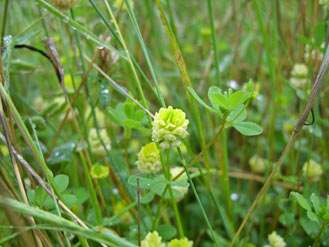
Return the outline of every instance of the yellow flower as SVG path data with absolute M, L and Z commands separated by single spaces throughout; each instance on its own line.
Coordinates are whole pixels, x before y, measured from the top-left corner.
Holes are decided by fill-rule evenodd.
M 54 5 L 59 8 L 65 10 L 73 7 L 79 0 L 54 0 Z
M 315 182 L 319 181 L 321 176 L 323 172 L 321 165 L 316 162 L 317 161 L 311 160 L 309 161 L 304 163 L 302 170 L 304 175 L 304 176 L 308 178 L 310 182 Z
M 92 166 L 91 170 L 91 174 L 92 178 L 97 179 L 106 178 L 109 174 L 109 167 L 101 165 L 98 163 L 96 163 L 96 164 Z
M 100 141 L 100 140 L 97 135 L 97 132 L 95 128 L 92 128 L 89 133 L 88 138 L 90 145 L 91 150 L 96 157 L 104 157 L 106 156 L 106 152 Z M 100 129 L 99 132 L 100 132 L 100 136 L 102 139 L 105 145 L 107 150 L 111 150 L 111 142 L 107 134 L 105 129 Z
M 152 142 L 142 147 L 140 151 L 137 156 L 138 156 L 138 161 L 136 161 L 136 163 L 137 167 L 140 172 L 150 174 L 155 173 L 161 170 L 160 152 L 159 151 L 157 147 L 156 143 Z
M 193 241 L 190 241 L 186 238 L 182 238 L 184 239 L 174 239 L 172 240 L 168 243 L 168 247 L 192 247 L 193 245 Z
M 165 244 L 161 242 L 162 238 L 163 237 L 160 237 L 157 231 L 155 231 L 151 233 L 151 232 L 148 233 L 145 238 L 141 243 L 141 247 L 165 247 Z
M 266 245 L 263 247 L 285 247 L 286 245 L 286 244 L 283 238 L 274 231 L 268 236 L 268 238 L 270 245 Z
M 164 149 L 168 149 L 170 147 L 170 143 L 174 147 L 180 146 L 181 142 L 176 138 L 179 137 L 184 138 L 189 134 L 186 130 L 189 123 L 189 120 L 186 119 L 186 115 L 183 111 L 179 109 L 174 109 L 171 105 L 167 108 L 161 108 L 155 115 L 154 121 L 152 123 L 153 128 L 152 129 L 152 141 L 156 142 L 160 142 L 160 147 Z
M 304 88 L 307 82 L 308 70 L 307 66 L 304 64 L 295 64 L 291 73 L 290 83 L 296 88 L 302 89 L 303 88 Z
M 263 173 L 265 171 L 266 167 L 266 160 L 256 155 L 255 155 L 251 157 L 249 161 L 250 169 L 251 167 L 252 172 L 259 173 Z

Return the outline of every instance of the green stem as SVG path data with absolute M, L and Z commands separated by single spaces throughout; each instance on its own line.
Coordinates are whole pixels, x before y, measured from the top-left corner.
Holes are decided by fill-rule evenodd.
M 228 171 L 229 163 L 228 158 L 227 141 L 227 137 L 228 131 L 226 130 L 227 131 L 223 131 L 223 135 L 221 137 L 222 157 L 222 183 L 224 190 L 226 204 L 228 213 L 231 218 L 232 216 L 232 206 L 231 193 L 229 179 Z
M 220 86 L 221 82 L 220 79 L 219 60 L 217 44 L 216 39 L 216 32 L 214 23 L 213 8 L 213 1 L 211 0 L 209 0 L 207 1 L 208 5 L 208 11 L 210 24 L 211 30 L 212 46 L 214 55 L 215 67 L 217 84 Z
M 163 107 L 167 106 L 166 105 L 160 89 L 159 87 L 159 83 L 152 64 L 145 45 L 143 38 L 138 25 L 137 20 L 131 7 L 130 2 L 129 0 L 125 0 L 125 1 L 128 11 L 130 18 L 134 26 L 140 44 L 146 60 L 148 66 L 153 80 L 156 87 L 157 93 Z
M 65 203 L 65 201 L 62 195 L 59 191 L 57 186 L 52 176 L 52 174 L 45 161 L 43 155 L 39 150 L 29 132 L 24 122 L 16 108 L 10 96 L 9 96 L 4 88 L 2 83 L 0 83 L 0 90 L 2 95 L 6 100 L 12 112 L 15 117 L 16 122 L 24 138 L 34 154 L 37 161 L 41 166 L 46 176 L 46 177 L 59 199 Z
M 144 80 L 154 96 L 155 96 L 159 103 L 163 105 L 163 100 L 161 99 L 162 95 L 160 90 L 158 93 L 157 93 L 149 80 L 138 64 L 134 57 L 130 54 L 131 59 L 134 65 Z M 113 36 L 119 43 L 120 47 L 124 48 L 123 47 L 123 44 L 120 38 L 113 28 L 111 26 L 109 22 L 99 9 L 94 1 L 95 0 L 89 0 L 90 3 L 93 7 L 106 26 L 108 27 L 111 32 Z
M 177 40 L 171 28 L 162 6 L 160 0 L 155 0 L 160 14 L 161 21 L 164 27 L 172 52 L 175 57 L 181 77 L 186 95 L 192 111 L 193 115 L 196 120 L 197 129 L 199 138 L 201 143 L 201 147 L 204 148 L 206 144 L 204 133 L 202 127 L 202 123 L 200 114 L 198 106 L 196 102 L 192 100 L 187 88 L 188 87 L 193 87 L 191 80 L 188 74 L 187 68 Z M 208 156 L 206 151 L 204 157 L 205 164 L 207 169 L 209 169 Z
M 326 228 L 326 224 L 323 224 L 318 234 L 315 239 L 314 243 L 313 243 L 312 247 L 317 247 L 321 236 Z
M 43 17 L 42 10 L 39 4 L 38 7 L 38 11 L 40 15 L 42 21 L 42 25 L 47 38 L 49 37 L 49 33 L 44 19 Z
M 164 190 L 162 194 L 159 202 L 158 205 L 155 217 L 154 218 L 152 225 L 152 231 L 154 231 L 156 227 L 158 221 L 160 217 L 161 211 L 161 207 L 165 197 L 165 195 L 167 192 L 169 186 L 167 185 Z
M 168 186 L 170 196 L 175 216 L 179 234 L 181 238 L 184 238 L 184 232 L 182 223 L 179 212 L 177 206 L 175 198 L 173 195 L 172 189 L 171 186 Z M 160 157 L 163 171 L 164 171 L 166 179 L 169 180 L 170 180 L 170 175 L 169 166 L 167 167 L 165 163 L 162 150 L 160 148 L 158 142 L 157 144 L 158 148 L 160 151 Z
M 216 245 L 216 246 L 220 246 L 216 237 L 213 229 L 210 223 L 207 215 L 205 211 L 201 201 L 199 197 L 193 182 L 188 170 L 185 160 L 182 155 L 181 151 L 179 147 L 177 147 L 177 150 L 181 161 L 183 165 L 188 178 L 190 184 L 193 192 L 196 198 L 202 213 L 213 239 L 215 241 Z
M 2 24 L 1 31 L 1 40 L 0 42 L 2 48 L 3 45 L 3 38 L 5 34 L 5 30 L 7 17 L 8 10 L 9 0 L 6 0 L 4 5 L 3 12 Z
M 102 224 L 102 217 L 99 205 L 97 198 L 95 189 L 94 188 L 92 180 L 89 173 L 90 173 L 88 166 L 80 150 L 79 153 L 80 156 L 84 174 L 87 181 L 87 184 L 89 192 L 91 196 L 91 200 L 94 210 L 98 226 Z
M 127 212 L 131 209 L 136 207 L 137 205 L 137 201 L 136 201 L 132 203 L 126 207 L 121 211 L 108 219 L 102 223 L 102 226 L 105 226 L 113 222 L 121 216 Z
M 119 27 L 110 5 L 107 0 L 104 0 L 105 5 L 109 14 L 110 15 L 117 32 L 118 35 L 122 43 L 124 50 L 126 54 L 127 60 L 133 73 L 137 86 L 137 88 L 142 99 L 142 100 L 144 107 L 148 108 L 148 104 L 147 104 L 146 100 L 140 81 L 136 71 L 134 65 L 130 56 L 129 51 L 125 43 Z M 149 116 L 149 120 L 151 123 L 151 120 Z

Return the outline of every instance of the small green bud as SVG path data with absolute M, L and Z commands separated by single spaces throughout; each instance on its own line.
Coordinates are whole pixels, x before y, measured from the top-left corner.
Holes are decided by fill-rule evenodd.
M 168 243 L 168 247 L 192 247 L 193 245 L 193 241 L 189 241 L 186 237 L 182 239 L 177 239 L 177 238 L 172 240 Z
M 311 160 L 309 161 L 304 163 L 302 170 L 305 177 L 307 177 L 310 182 L 315 182 L 319 181 L 321 176 L 323 172 L 321 165 L 316 162 L 317 161 Z
M 270 245 L 266 245 L 263 247 L 285 247 L 286 245 L 286 244 L 283 238 L 274 231 L 268 236 L 268 238 Z
M 263 173 L 265 171 L 266 167 L 266 160 L 256 155 L 255 155 L 251 157 L 249 161 L 250 169 L 251 167 L 252 172 L 259 173 Z
M 98 163 L 96 163 L 96 164 L 92 166 L 91 170 L 91 174 L 92 178 L 96 179 L 100 179 L 105 178 L 109 175 L 109 167 L 101 165 Z

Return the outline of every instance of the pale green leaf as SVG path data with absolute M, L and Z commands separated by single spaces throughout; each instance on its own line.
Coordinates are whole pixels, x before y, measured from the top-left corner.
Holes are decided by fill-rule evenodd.
M 249 97 L 249 93 L 245 91 L 238 91 L 236 92 L 232 95 L 231 95 L 229 100 L 231 105 L 232 109 L 236 109 L 235 108 L 242 105 Z
M 263 131 L 262 127 L 261 127 L 255 123 L 249 122 L 237 122 L 233 124 L 233 127 L 242 134 L 248 136 L 253 136 L 261 134 Z
M 299 205 L 303 208 L 308 211 L 312 211 L 311 207 L 307 200 L 304 197 L 304 196 L 297 192 L 291 192 L 290 195 L 294 197 L 297 201 Z
M 188 86 L 188 90 L 194 98 L 194 99 L 198 101 L 198 103 L 199 103 L 207 109 L 213 112 L 215 112 L 221 114 L 221 112 L 213 108 L 205 103 L 198 95 L 193 88 L 189 87 Z

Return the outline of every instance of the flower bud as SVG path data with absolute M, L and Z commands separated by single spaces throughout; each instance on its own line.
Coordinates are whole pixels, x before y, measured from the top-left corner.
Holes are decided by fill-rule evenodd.
M 161 170 L 160 152 L 157 147 L 156 143 L 152 142 L 142 147 L 140 151 L 137 156 L 138 156 L 138 161 L 136 161 L 136 163 L 137 167 L 140 172 L 148 174 L 152 174 L 157 172 Z
M 268 238 L 270 245 L 266 245 L 263 247 L 285 247 L 286 245 L 286 244 L 283 238 L 274 231 L 268 236 Z
M 321 176 L 323 172 L 321 165 L 316 162 L 317 161 L 311 160 L 309 161 L 304 163 L 302 170 L 305 177 L 307 177 L 310 182 L 315 182 L 319 181 Z
M 165 244 L 160 241 L 162 241 L 162 237 L 160 236 L 159 235 L 157 231 L 155 231 L 151 233 L 151 232 L 148 233 L 145 238 L 141 243 L 141 247 L 165 247 Z
M 304 64 L 295 64 L 291 73 L 290 83 L 296 88 L 301 89 L 305 87 L 307 82 L 308 70 L 307 66 Z
M 257 173 L 263 173 L 265 171 L 266 167 L 266 160 L 256 155 L 255 155 L 251 157 L 249 161 L 250 169 L 251 167 L 252 172 Z
M 96 164 L 92 166 L 91 171 L 91 177 L 95 179 L 99 179 L 106 178 L 109 174 L 109 167 L 102 165 L 101 165 L 98 163 L 96 163 Z
M 177 238 L 172 240 L 168 243 L 168 247 L 192 247 L 193 245 L 193 241 L 189 241 L 186 237 L 182 239 L 177 239 Z
M 186 119 L 186 115 L 183 111 L 179 109 L 174 109 L 171 105 L 167 108 L 161 108 L 160 111 L 155 114 L 155 117 L 152 123 L 153 128 L 152 129 L 152 141 L 156 142 L 160 142 L 160 147 L 167 150 L 170 146 L 170 143 L 174 147 L 180 146 L 181 142 L 176 138 L 179 137 L 184 138 L 189 134 L 186 130 L 189 123 L 189 120 Z

